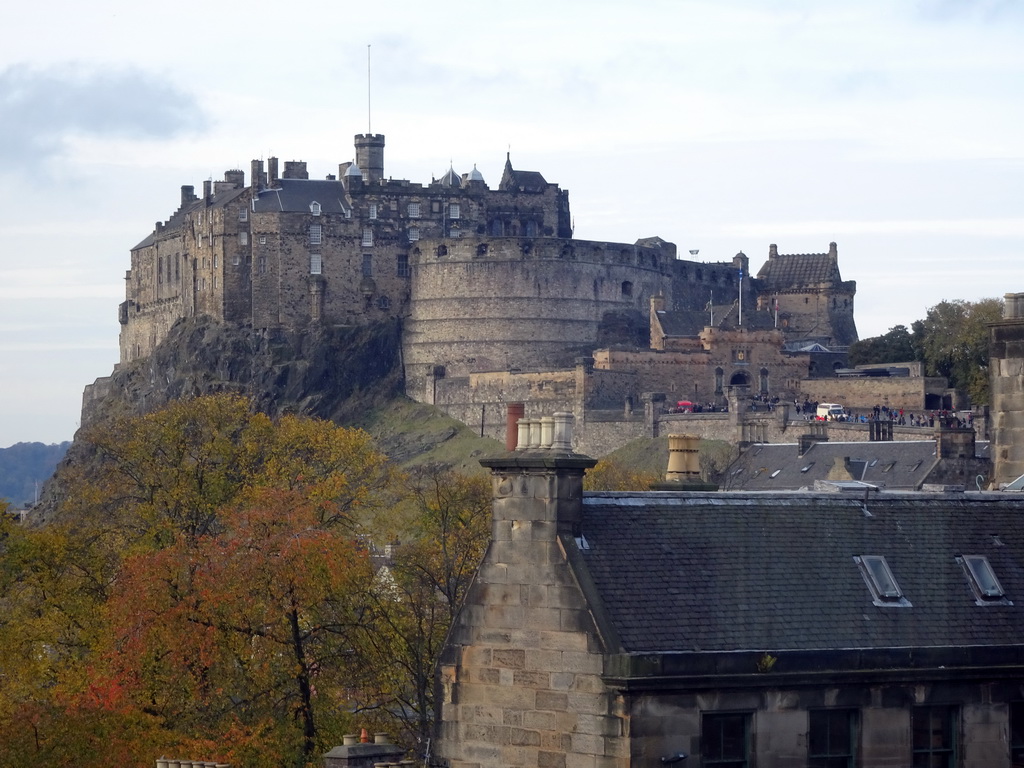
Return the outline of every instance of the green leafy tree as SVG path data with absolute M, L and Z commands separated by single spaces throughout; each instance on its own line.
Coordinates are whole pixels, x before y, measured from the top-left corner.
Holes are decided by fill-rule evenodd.
M 903 325 L 895 325 L 886 334 L 857 341 L 850 346 L 848 360 L 851 366 L 906 362 L 920 360 L 918 351 L 915 347 L 914 338 L 908 328 Z
M 989 403 L 989 334 L 988 325 L 1001 319 L 1003 303 L 1000 299 L 990 298 L 974 302 L 961 300 L 943 301 L 929 309 L 925 318 L 913 323 L 914 342 L 925 362 L 926 374 L 946 377 L 953 387 L 966 392 L 973 404 Z

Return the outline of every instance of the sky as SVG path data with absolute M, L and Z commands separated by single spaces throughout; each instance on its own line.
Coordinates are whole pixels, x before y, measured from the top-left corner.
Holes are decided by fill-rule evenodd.
M 260 0 L 177 0 L 173 3 L 55 0 L 7 13 L 0 64 L 0 445 L 70 440 L 78 426 L 84 386 L 110 373 L 118 359 L 118 311 L 131 249 L 177 208 L 182 184 L 196 187 L 234 167 L 249 171 L 251 159 L 305 160 L 314 179 L 353 159 L 353 135 L 369 131 L 386 135 L 385 175 L 425 184 L 451 167 L 461 174 L 475 166 L 495 188 L 509 151 L 514 168 L 537 171 L 569 192 L 576 238 L 622 242 L 658 235 L 705 261 L 726 261 L 742 250 L 756 272 L 774 242 L 782 253 L 822 253 L 835 240 L 843 279 L 857 281 L 856 320 L 861 339 L 914 322 L 943 299 L 975 300 L 1024 290 L 1024 2 L 1005 0 L 651 0 L 635 4 L 589 0 L 285 4 Z

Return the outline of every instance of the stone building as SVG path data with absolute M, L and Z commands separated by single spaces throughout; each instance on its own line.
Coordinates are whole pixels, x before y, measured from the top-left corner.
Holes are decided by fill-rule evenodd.
M 450 634 L 439 670 L 442 707 L 436 754 L 451 768 L 621 768 L 656 765 L 803 768 L 809 766 L 1010 768 L 1024 760 L 1024 541 L 1019 534 L 1019 505 L 1012 495 L 996 493 L 775 493 L 674 491 L 583 494 L 582 477 L 595 461 L 571 452 L 557 413 L 549 437 L 530 438 L 528 448 L 481 462 L 491 470 L 494 494 L 492 541 Z
M 1024 293 L 1010 293 L 1005 295 L 1003 317 L 1001 321 L 990 326 L 990 343 L 991 427 L 994 445 L 993 454 L 994 480 L 997 485 L 1009 484 L 1024 475 Z
M 459 175 L 453 169 L 426 185 L 385 176 L 383 134 L 356 135 L 354 159 L 323 179 L 311 179 L 305 161 L 253 160 L 248 185 L 243 170 L 226 170 L 223 180 L 205 182 L 201 198 L 190 185 L 182 187 L 179 208 L 132 250 L 125 299 L 120 308 L 122 362 L 147 356 L 177 319 L 196 315 L 263 328 L 302 328 L 312 323 L 359 324 L 386 317 L 408 317 L 417 337 L 407 345 L 422 366 L 434 349 L 434 364 L 458 370 L 534 366 L 537 354 L 522 354 L 521 338 L 546 340 L 552 367 L 608 342 L 647 342 L 646 318 L 650 299 L 660 295 L 670 310 L 700 312 L 710 303 L 747 305 L 749 319 L 771 304 L 786 339 L 819 339 L 843 346 L 856 338 L 852 305 L 855 283 L 840 279 L 835 242 L 827 254 L 779 255 L 774 244 L 758 276 L 751 279 L 747 257 L 741 253 L 731 261 L 708 263 L 679 259 L 674 245 L 654 236 L 629 244 L 573 240 L 568 193 L 536 172 L 514 169 L 508 156 L 497 189 L 490 188 L 477 170 Z M 519 340 L 503 325 L 510 317 L 519 326 Z

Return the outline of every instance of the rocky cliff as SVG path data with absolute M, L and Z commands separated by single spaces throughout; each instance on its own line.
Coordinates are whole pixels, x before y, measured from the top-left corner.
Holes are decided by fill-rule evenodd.
M 258 409 L 272 416 L 287 412 L 300 413 L 345 424 L 359 421 L 359 414 L 401 394 L 402 386 L 398 321 L 355 327 L 318 326 L 300 332 L 259 330 L 215 322 L 204 317 L 179 320 L 151 355 L 141 360 L 118 366 L 110 377 L 100 379 L 85 389 L 82 422 L 84 428 L 111 414 L 148 412 L 172 400 L 220 392 L 235 392 L 250 397 Z

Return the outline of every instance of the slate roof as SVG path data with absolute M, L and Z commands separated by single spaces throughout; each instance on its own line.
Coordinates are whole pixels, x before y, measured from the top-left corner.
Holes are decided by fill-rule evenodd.
M 261 190 L 254 206 L 254 212 L 309 212 L 309 207 L 312 202 L 320 202 L 323 215 L 342 213 L 350 207 L 345 201 L 345 190 L 342 182 L 334 180 L 279 179 L 275 188 Z
M 862 494 L 600 493 L 585 495 L 581 532 L 589 547 L 580 553 L 597 615 L 604 615 L 617 634 L 622 647 L 610 652 L 640 653 L 935 648 L 1020 644 L 1024 638 L 1024 503 L 1013 495 L 993 493 L 928 494 L 918 493 L 872 493 L 864 504 Z M 876 606 L 854 556 L 884 555 L 910 607 Z M 979 606 L 956 554 L 986 555 L 1009 600 Z
M 771 257 L 761 268 L 757 275 L 757 279 L 765 281 L 767 290 L 778 289 L 809 284 L 836 282 L 841 281 L 837 260 L 827 253 L 817 254 L 781 254 Z
M 813 488 L 816 481 L 825 481 L 838 460 L 841 467 L 848 458 L 848 467 L 854 480 L 889 489 L 916 489 L 925 481 L 937 461 L 935 439 L 915 441 L 843 442 L 817 441 L 800 457 L 796 443 L 755 445 L 743 453 L 726 471 L 725 482 L 730 490 L 768 491 Z M 988 458 L 990 447 L 986 440 L 975 443 L 975 455 L 980 458 Z M 933 433 L 930 429 L 922 428 L 922 432 Z

